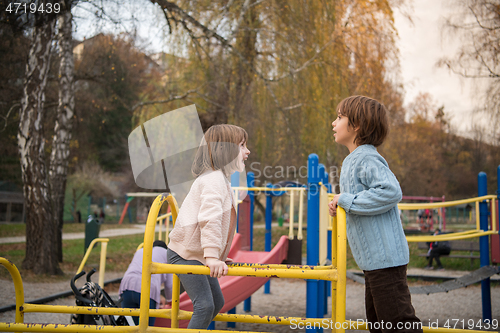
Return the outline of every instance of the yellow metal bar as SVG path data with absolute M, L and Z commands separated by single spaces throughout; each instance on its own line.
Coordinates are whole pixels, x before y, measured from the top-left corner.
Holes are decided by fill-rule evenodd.
M 172 306 L 171 327 L 174 328 L 178 328 L 179 322 L 179 316 L 180 294 L 180 281 L 177 274 L 173 275 L 172 297 Z
M 432 238 L 435 239 L 446 238 L 451 237 L 463 235 L 472 234 L 476 233 L 479 231 L 476 229 L 473 229 L 469 230 L 460 232 L 456 232 L 448 234 L 443 234 L 432 236 L 433 235 L 414 236 L 407 236 L 410 237 L 440 237 L 438 238 Z M 444 240 L 446 239 L 442 239 Z
M 152 250 L 155 233 L 155 230 L 157 218 L 162 205 L 166 200 L 166 195 L 160 195 L 154 201 L 148 215 L 144 237 L 143 252 L 143 262 L 142 273 L 141 290 L 140 305 L 139 328 L 139 332 L 145 332 L 148 326 L 149 314 L 150 293 Z
M 109 238 L 97 238 L 93 240 L 92 241 L 87 249 L 87 250 L 77 271 L 76 274 L 80 273 L 83 269 L 87 261 L 94 246 L 97 242 L 105 243 L 109 242 Z M 100 270 L 104 270 L 104 267 L 100 267 Z M 103 249 L 103 248 L 101 245 L 101 254 Z
M 25 324 L 15 323 L 0 323 L 0 331 L 17 332 L 54 332 L 77 333 L 114 332 L 118 333 L 125 332 L 138 332 L 138 326 L 101 326 L 93 325 L 49 324 L 39 324 L 29 323 Z
M 154 201 L 148 215 L 144 237 L 144 242 L 142 275 L 140 304 L 139 327 L 139 332 L 145 332 L 148 327 L 151 277 L 153 263 L 152 262 L 152 250 L 155 233 L 156 222 L 161 208 L 164 203 L 167 201 L 170 207 L 174 223 L 178 214 L 178 208 L 177 203 L 174 197 L 168 193 L 161 194 Z
M 332 217 L 331 238 L 331 255 L 332 267 L 337 267 L 338 263 L 337 253 L 338 253 L 337 229 L 337 217 Z M 336 310 L 337 288 L 332 281 L 331 286 L 331 318 L 335 323 L 336 319 Z
M 158 240 L 161 240 L 162 238 L 162 225 L 164 220 L 162 219 L 158 219 L 159 231 Z
M 494 197 L 491 201 L 491 230 L 496 232 L 496 200 Z
M 309 279 L 314 279 L 336 281 L 338 277 L 336 270 L 319 270 L 275 268 L 261 268 L 239 267 L 229 267 L 227 276 L 270 277 L 288 278 Z M 153 262 L 151 265 L 151 273 L 156 274 L 163 274 L 167 273 L 180 274 L 186 274 L 209 275 L 209 267 L 194 265 L 162 264 Z
M 254 187 L 250 188 L 246 187 L 232 187 L 232 189 L 244 190 L 249 191 L 260 191 L 264 192 L 277 191 L 299 191 L 303 189 L 304 188 L 298 187 L 282 187 L 278 188 L 258 187 Z
M 172 213 L 170 212 L 165 214 L 164 214 L 160 216 L 158 216 L 157 220 L 159 221 L 168 217 L 172 215 Z
M 236 206 L 239 204 L 239 189 L 235 188 L 233 188 L 234 190 L 234 198 Z
M 319 264 L 324 265 L 327 259 L 327 255 L 328 251 L 327 247 L 328 237 L 327 238 L 328 232 L 329 215 L 328 212 L 328 195 L 326 186 L 320 183 L 321 184 L 320 189 L 320 196 L 319 219 Z
M 113 315 L 136 316 L 140 316 L 140 309 L 125 308 L 103 307 L 74 306 L 52 305 L 34 304 L 24 303 L 24 313 L 59 313 L 76 314 L 74 313 L 82 314 L 105 315 Z M 149 314 L 153 317 L 170 318 L 171 309 L 150 309 Z
M 178 215 L 179 209 L 177 202 L 173 196 L 172 195 L 168 195 L 166 199 L 170 207 L 173 224 L 174 226 Z
M 124 332 L 128 333 L 137 332 L 142 332 L 138 326 L 98 326 L 94 325 L 46 324 L 27 324 L 5 323 L 0 323 L 0 331 L 19 332 L 54 332 L 77 333 L 85 333 L 108 332 L 119 333 Z M 157 327 L 149 327 L 143 332 L 150 333 L 197 333 L 201 332 L 216 333 L 227 333 L 227 331 L 215 330 L 186 329 Z M 235 333 L 253 333 L 253 332 L 231 331 Z
M 11 261 L 5 258 L 0 257 L 0 264 L 4 266 L 9 272 L 13 280 L 15 291 L 16 302 L 15 323 L 24 323 L 24 312 L 20 311 L 23 307 L 24 301 L 24 292 L 22 279 L 18 269 Z
M 482 236 L 497 234 L 497 231 L 490 231 L 474 230 L 474 233 L 462 234 L 455 236 L 452 234 L 445 234 L 433 236 L 432 235 L 426 236 L 407 236 L 406 238 L 408 242 L 430 242 L 452 240 L 457 240 L 474 238 Z
M 289 239 L 292 240 L 294 239 L 294 233 L 293 229 L 294 221 L 294 193 L 292 190 L 290 193 L 290 200 L 289 219 Z
M 459 200 L 443 202 L 427 203 L 399 203 L 397 207 L 401 210 L 413 210 L 430 208 L 434 208 L 449 207 L 464 204 L 482 201 L 484 200 L 488 200 L 492 199 L 496 197 L 495 195 L 488 195 L 479 197 L 472 198 Z
M 168 217 L 166 220 L 166 224 L 165 239 L 165 243 L 168 244 L 169 240 L 170 223 L 170 219 Z
M 169 217 L 173 215 L 172 214 L 171 212 L 164 214 L 157 217 L 157 219 L 159 226 L 159 235 L 158 239 L 161 240 L 162 240 L 162 223 L 166 224 L 165 225 L 166 230 L 165 239 L 165 243 L 168 243 L 168 239 L 169 221 Z M 139 246 L 138 250 L 140 248 Z
M 297 239 L 302 240 L 303 238 L 303 197 L 305 190 L 305 188 L 302 188 L 300 192 L 299 190 L 299 211 L 298 230 Z
M 99 270 L 99 277 L 98 281 L 99 285 L 104 287 L 104 283 L 105 273 L 106 264 L 107 246 L 108 244 L 109 238 L 108 241 L 102 242 L 101 243 L 100 263 Z
M 0 323 L 0 331 L 21 332 L 57 332 L 76 333 L 81 332 L 85 333 L 106 332 L 111 332 L 115 333 L 124 332 L 130 333 L 135 332 L 139 332 L 138 326 L 109 326 L 57 324 L 32 324 L 10 323 Z M 205 330 L 180 329 L 176 328 L 148 327 L 145 332 L 150 333 L 192 333 L 203 332 L 224 333 L 228 331 L 216 330 L 209 331 Z M 474 330 L 438 328 L 431 328 L 427 326 L 423 326 L 423 333 L 483 333 L 486 331 Z M 340 327 L 358 330 L 368 330 L 368 324 L 347 320 L 349 321 L 329 323 L 327 325 L 333 325 L 333 328 Z M 316 319 L 311 319 L 307 321 L 300 321 L 300 323 L 316 323 L 316 327 L 321 328 L 325 320 L 323 317 Z M 291 325 L 291 323 L 284 322 L 283 325 Z M 240 331 L 232 331 L 235 333 L 244 333 Z M 487 331 L 493 333 L 497 333 L 500 331 Z M 299 323 L 299 321 L 294 322 L 292 323 Z M 337 328 L 337 332 L 341 331 Z M 294 321 L 294 318 L 289 320 Z
M 298 327 L 301 323 L 303 327 L 307 324 L 315 325 L 319 328 L 327 326 L 334 329 L 338 332 L 346 329 L 355 330 L 368 330 L 368 325 L 364 322 L 359 322 L 350 320 L 344 321 L 329 321 L 324 318 L 275 317 L 271 316 L 263 316 L 241 315 L 218 314 L 214 319 L 218 321 L 258 323 L 267 324 L 294 325 Z M 107 326 L 85 325 L 44 324 L 0 323 L 0 331 L 21 332 L 58 332 L 58 331 L 70 333 L 85 332 L 138 332 L 138 326 Z M 218 332 L 222 333 L 228 331 L 219 331 L 193 330 L 173 328 L 147 327 L 146 332 L 170 333 L 211 332 Z M 483 333 L 486 331 L 475 330 L 471 330 L 439 328 L 433 328 L 422 325 L 423 331 L 426 333 L 438 332 L 436 333 Z M 191 313 L 186 313 L 182 319 L 190 319 Z M 497 333 L 499 331 L 488 331 Z M 237 333 L 239 331 L 232 331 Z
M 336 314 L 335 317 L 337 322 L 344 322 L 346 313 L 346 248 L 347 244 L 346 235 L 346 214 L 344 209 L 340 207 L 337 207 L 337 266 L 338 278 L 336 284 L 336 306 L 335 310 Z M 345 329 L 342 327 L 336 331 L 340 333 L 345 332 Z M 334 311 L 332 307 L 332 312 Z
M 288 269 L 311 270 L 328 270 L 335 269 L 335 267 L 331 265 L 325 266 L 321 266 L 299 265 L 276 264 L 269 264 L 247 263 L 231 263 L 227 265 L 229 266 L 227 267 L 246 267 L 263 269 L 267 268 L 280 269 Z
M 476 210 L 475 209 L 476 219 L 476 229 L 479 230 L 480 228 L 480 217 L 479 202 L 475 202 L 475 206 Z

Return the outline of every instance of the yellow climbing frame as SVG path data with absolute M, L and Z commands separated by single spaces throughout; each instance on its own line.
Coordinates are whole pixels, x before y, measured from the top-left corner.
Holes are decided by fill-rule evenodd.
M 188 332 L 191 330 L 177 329 L 178 321 L 191 318 L 192 312 L 179 310 L 179 279 L 174 274 L 172 309 L 149 309 L 150 279 L 151 274 L 171 273 L 176 274 L 209 274 L 209 268 L 201 266 L 160 264 L 152 262 L 152 245 L 155 234 L 155 227 L 160 209 L 165 202 L 169 203 L 172 213 L 173 221 L 177 219 L 178 209 L 175 199 L 170 194 L 162 194 L 155 199 L 149 212 L 144 239 L 143 276 L 142 282 L 141 305 L 140 309 L 94 308 L 73 306 L 38 305 L 25 303 L 22 281 L 18 270 L 13 264 L 4 258 L 0 258 L 0 263 L 8 269 L 14 281 L 16 293 L 16 323 L 0 323 L 0 331 L 41 332 L 47 331 L 56 332 L 94 332 L 98 330 L 104 332 Z M 251 264 L 235 267 L 230 266 L 228 275 L 235 276 L 291 278 L 306 279 L 316 279 L 332 281 L 332 322 L 345 323 L 346 245 L 345 222 L 345 212 L 340 208 L 338 214 L 340 223 L 332 234 L 333 254 L 332 252 L 333 263 L 329 266 L 315 266 L 271 265 Z M 24 324 L 24 314 L 28 312 L 69 313 L 109 315 L 138 315 L 140 319 L 139 327 L 123 327 L 80 325 L 35 324 Z M 324 322 L 325 318 L 264 317 L 260 316 L 232 314 L 220 314 L 214 319 L 220 321 L 260 323 L 287 325 L 300 323 L 314 325 L 320 325 Z M 148 316 L 171 318 L 172 328 L 148 327 Z M 339 332 L 345 331 L 341 326 Z
M 100 286 L 104 286 L 104 281 L 106 261 L 107 247 L 108 241 L 109 243 L 109 238 L 96 238 L 91 242 L 77 271 L 76 274 L 79 274 L 83 270 L 92 250 L 97 242 L 101 243 L 100 263 L 99 270 L 99 277 L 98 282 Z
M 332 321 L 345 322 L 345 299 L 346 253 L 345 212 L 340 208 L 338 214 L 340 223 L 337 227 L 337 232 L 332 233 L 332 243 L 336 245 L 332 254 L 336 261 L 330 266 L 325 267 L 307 266 L 250 264 L 243 266 L 234 267 L 230 266 L 227 273 L 231 276 L 267 277 L 332 280 Z M 165 194 L 157 197 L 152 206 L 148 218 L 144 239 L 143 276 L 141 290 L 141 303 L 139 331 L 144 333 L 148 328 L 150 279 L 146 278 L 152 274 L 162 274 L 166 273 L 181 274 L 209 274 L 209 268 L 202 266 L 164 264 L 151 262 L 155 219 L 162 205 L 166 200 L 170 204 L 174 222 L 177 214 L 175 199 L 170 195 Z M 286 325 L 303 323 L 314 325 L 314 323 L 321 324 L 325 318 L 310 318 L 278 317 L 270 316 L 266 317 L 249 315 L 227 314 L 219 314 L 214 320 L 219 321 L 263 323 Z M 172 328 L 177 328 L 179 320 L 191 319 L 192 312 L 179 310 L 179 280 L 175 274 L 173 283 L 171 316 Z M 343 332 L 342 327 L 338 332 Z M 261 190 L 269 190 L 267 187 Z
M 0 263 L 7 268 L 13 278 L 16 296 L 16 308 L 15 323 L 0 323 L 0 331 L 21 332 L 137 332 L 145 333 L 176 332 L 200 332 L 204 330 L 187 330 L 177 328 L 179 320 L 191 319 L 192 312 L 179 310 L 179 278 L 174 274 L 172 309 L 149 309 L 149 302 L 151 274 L 171 273 L 176 274 L 209 274 L 209 268 L 201 266 L 163 264 L 152 262 L 152 248 L 155 232 L 155 227 L 160 209 L 165 202 L 169 204 L 172 212 L 173 222 L 177 219 L 178 209 L 175 199 L 170 194 L 162 194 L 156 198 L 149 212 L 144 239 L 143 270 L 141 301 L 140 309 L 82 307 L 76 306 L 40 305 L 25 303 L 23 286 L 21 277 L 15 265 L 4 258 L 0 258 Z M 322 327 L 326 319 L 330 322 L 336 332 L 342 333 L 347 329 L 368 329 L 366 324 L 345 319 L 346 299 L 346 218 L 345 211 L 341 208 L 337 208 L 337 218 L 333 219 L 330 227 L 332 231 L 332 266 L 299 266 L 275 264 L 271 265 L 250 264 L 229 268 L 228 275 L 235 276 L 292 278 L 305 279 L 318 279 L 332 281 L 332 318 L 305 318 L 243 315 L 237 314 L 220 314 L 215 317 L 216 321 L 259 323 L 286 325 L 310 325 L 314 327 Z M 32 312 L 105 315 L 117 315 L 140 316 L 140 326 L 123 327 L 87 325 L 35 324 L 24 324 L 24 313 Z M 171 318 L 172 328 L 148 327 L 148 320 L 149 316 L 167 318 Z M 445 329 L 441 328 L 436 329 L 424 327 L 424 332 L 444 333 L 449 332 L 478 333 L 483 331 Z M 322 195 L 327 196 L 326 192 L 322 190 Z M 224 331 L 206 331 L 210 332 L 226 332 Z
M 477 212 L 476 215 L 476 228 L 468 231 L 450 233 L 438 235 L 410 236 L 406 236 L 407 242 L 427 242 L 444 241 L 466 239 L 489 235 L 498 234 L 497 226 L 496 222 L 497 218 L 496 195 L 487 195 L 484 196 L 460 200 L 442 202 L 428 203 L 399 203 L 397 207 L 401 210 L 436 209 L 434 208 L 450 207 L 463 204 L 474 203 L 476 207 L 476 211 L 479 212 L 479 203 L 485 201 L 490 203 L 491 211 L 491 219 L 495 223 L 490 223 L 491 227 L 487 230 L 481 230 L 479 222 L 479 215 Z M 328 194 L 328 201 L 332 201 L 334 194 Z

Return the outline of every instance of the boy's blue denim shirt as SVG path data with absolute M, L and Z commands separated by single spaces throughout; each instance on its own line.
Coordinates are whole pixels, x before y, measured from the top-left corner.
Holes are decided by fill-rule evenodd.
M 377 151 L 373 145 L 361 145 L 348 155 L 343 162 L 340 177 L 340 186 L 341 194 L 337 204 L 346 210 L 347 216 L 347 236 L 354 258 L 360 269 L 367 271 L 405 265 L 409 263 L 409 250 L 401 222 L 397 204 L 402 198 L 402 192 L 398 181 L 390 169 L 386 161 Z

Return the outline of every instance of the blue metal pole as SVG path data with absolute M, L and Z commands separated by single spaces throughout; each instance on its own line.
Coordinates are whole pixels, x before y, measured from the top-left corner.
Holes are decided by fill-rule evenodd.
M 324 314 L 327 315 L 328 313 L 328 299 L 331 295 L 331 281 L 324 281 L 325 285 L 324 309 Z M 330 183 L 329 182 L 329 175 L 325 167 L 322 183 L 326 186 L 327 190 L 327 194 L 332 192 L 332 187 Z M 331 250 L 332 246 L 331 241 L 331 230 L 327 230 L 327 259 L 331 261 Z
M 253 230 L 254 220 L 255 198 L 255 192 L 253 191 L 249 191 L 250 205 L 250 223 L 249 227 L 250 233 L 250 251 L 253 251 Z M 255 187 L 255 176 L 253 172 L 248 172 L 247 177 L 247 184 L 248 188 Z
M 482 280 L 481 285 L 483 316 L 483 321 L 487 320 L 492 321 L 491 299 L 490 278 Z M 480 267 L 488 266 L 490 264 L 489 251 L 489 241 L 488 236 L 482 236 L 479 238 L 480 248 Z M 480 228 L 485 231 L 488 230 L 488 215 L 489 215 L 487 203 L 484 201 L 480 203 Z M 487 174 L 481 171 L 478 175 L 478 196 L 482 196 L 487 195 Z
M 319 159 L 317 154 L 310 154 L 308 158 L 308 177 L 307 220 L 307 265 L 319 265 L 319 250 L 318 246 L 319 242 L 319 200 L 320 196 L 318 183 L 322 180 L 319 173 Z M 320 288 L 319 280 L 314 280 L 308 279 L 306 284 L 307 288 L 306 303 L 306 318 L 323 318 L 322 304 L 319 302 Z M 322 331 L 322 329 L 306 329 L 307 333 Z
M 231 186 L 234 187 L 239 187 L 240 185 L 240 172 L 236 171 L 231 176 Z M 237 205 L 237 212 L 236 210 L 237 216 L 237 220 L 235 221 L 238 221 L 236 225 L 236 232 L 239 232 L 239 205 Z M 235 198 L 236 202 L 238 202 L 238 198 Z
M 253 251 L 253 234 L 254 214 L 255 196 L 255 192 L 253 191 L 249 191 L 250 203 L 250 224 L 249 228 L 250 234 L 250 251 Z M 252 172 L 248 172 L 247 175 L 247 186 L 250 188 L 255 186 L 255 174 Z M 244 301 L 244 311 L 246 312 L 250 312 L 251 310 L 251 296 Z
M 234 328 L 236 327 L 236 323 L 234 322 L 227 322 L 227 328 Z M 236 314 L 236 307 L 235 307 L 231 309 L 226 313 L 231 314 Z
M 272 237 L 271 233 L 272 221 L 272 196 L 270 192 L 266 192 L 266 210 L 265 225 L 266 229 L 265 238 L 265 251 L 269 252 L 271 249 Z M 265 288 L 264 293 L 269 295 L 270 291 L 270 281 L 269 281 L 265 284 Z M 269 184 L 265 185 L 269 188 L 273 188 L 271 184 Z
M 327 297 L 327 281 L 321 280 L 319 281 L 320 291 L 320 292 L 318 296 L 318 300 L 320 308 L 319 310 L 322 317 L 328 312 Z M 321 182 L 325 187 L 328 183 L 328 179 L 325 171 L 326 169 L 324 165 L 325 164 L 320 163 L 318 169 L 320 180 Z M 326 235 L 318 235 L 321 237 L 326 237 Z M 318 210 L 318 217 L 320 213 L 318 208 Z M 318 222 L 318 228 L 319 226 L 319 220 Z

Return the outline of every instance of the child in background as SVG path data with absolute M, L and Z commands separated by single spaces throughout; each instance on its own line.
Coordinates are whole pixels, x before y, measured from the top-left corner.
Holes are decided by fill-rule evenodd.
M 141 287 L 142 275 L 143 250 L 141 247 L 135 254 L 120 284 L 119 293 L 122 298 L 122 307 L 127 308 L 140 308 Z M 150 304 L 150 309 L 156 309 L 159 307 L 171 302 L 172 284 L 172 274 L 152 274 L 151 279 Z M 167 245 L 162 240 L 157 240 L 153 242 L 152 258 L 152 262 L 167 263 Z M 151 316 L 149 319 L 149 326 L 153 326 L 156 318 Z M 139 317 L 133 315 L 134 324 L 139 325 Z M 165 297 L 161 294 L 161 286 L 164 285 Z
M 227 262 L 231 261 L 227 256 L 229 252 L 235 231 L 236 225 L 236 202 L 233 197 L 229 181 L 231 174 L 237 171 L 244 172 L 244 163 L 250 152 L 246 146 L 248 136 L 245 130 L 239 127 L 231 125 L 216 125 L 209 128 L 204 135 L 204 139 L 197 152 L 192 169 L 192 173 L 196 178 L 179 211 L 175 226 L 169 236 L 170 241 L 168 245 L 168 264 L 195 265 L 207 265 L 210 269 L 210 275 L 179 274 L 179 279 L 193 303 L 193 315 L 187 328 L 192 329 L 207 329 L 213 319 L 223 307 L 224 299 L 217 278 L 226 275 L 228 271 Z
M 340 178 L 340 192 L 329 204 L 329 214 L 335 217 L 337 205 L 345 209 L 347 216 L 347 236 L 355 261 L 365 274 L 365 305 L 367 321 L 371 323 L 370 332 L 423 332 L 420 320 L 416 317 L 407 283 L 407 265 L 409 261 L 409 249 L 402 226 L 397 205 L 402 198 L 402 192 L 399 184 L 384 158 L 378 153 L 376 148 L 383 143 L 388 131 L 388 122 L 385 106 L 376 100 L 362 96 L 352 96 L 341 101 L 337 108 L 338 117 L 332 124 L 336 142 L 347 147 L 350 153 L 343 161 Z
M 449 241 L 442 241 L 440 242 L 433 242 L 427 243 L 429 247 L 429 250 L 427 255 L 429 259 L 428 264 L 425 269 L 433 270 L 433 258 L 436 261 L 438 270 L 444 270 L 444 267 L 443 267 L 439 257 L 442 255 L 450 255 L 451 249 Z M 435 230 L 433 235 L 437 235 L 441 234 L 441 230 L 439 228 Z

